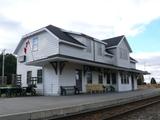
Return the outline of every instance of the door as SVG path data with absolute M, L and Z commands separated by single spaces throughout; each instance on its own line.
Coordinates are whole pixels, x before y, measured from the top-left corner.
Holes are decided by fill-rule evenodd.
M 134 77 L 135 76 L 131 75 L 131 78 L 132 90 L 134 90 Z
M 75 78 L 76 82 L 76 86 L 81 92 L 82 90 L 82 70 L 80 70 L 76 69 Z

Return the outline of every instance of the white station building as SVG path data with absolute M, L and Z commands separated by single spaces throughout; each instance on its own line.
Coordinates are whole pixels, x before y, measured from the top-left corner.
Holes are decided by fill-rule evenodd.
M 144 72 L 136 69 L 136 65 L 137 61 L 129 56 L 132 51 L 130 46 L 127 41 L 125 36 L 120 36 L 103 40 L 100 40 L 87 35 L 86 34 L 69 31 L 56 27 L 52 25 L 49 25 L 38 30 L 32 32 L 23 36 L 19 43 L 14 52 L 17 56 L 17 74 L 22 75 L 22 86 L 26 86 L 30 81 L 32 77 L 37 77 L 37 87 L 36 89 L 39 94 L 46 95 L 60 95 L 60 86 L 76 86 L 81 92 L 86 93 L 86 84 L 102 84 L 105 86 L 109 85 L 114 87 L 115 91 L 121 92 L 122 91 L 129 91 L 137 89 L 137 76 Z

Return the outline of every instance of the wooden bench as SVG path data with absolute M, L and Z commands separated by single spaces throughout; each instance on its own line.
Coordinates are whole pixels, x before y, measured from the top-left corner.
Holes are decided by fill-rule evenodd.
M 75 86 L 60 86 L 61 91 L 61 95 L 66 95 L 70 93 L 75 94 L 79 94 L 79 89 Z
M 105 88 L 103 84 L 87 84 L 86 87 L 86 92 L 89 93 L 101 93 L 105 92 Z

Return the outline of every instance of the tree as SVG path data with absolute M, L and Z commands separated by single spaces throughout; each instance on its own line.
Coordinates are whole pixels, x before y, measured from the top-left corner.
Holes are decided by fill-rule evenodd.
M 17 61 L 16 57 L 12 54 L 7 53 L 6 55 L 5 53 L 5 64 L 4 65 L 5 69 L 4 70 L 5 76 L 7 76 L 7 84 L 11 84 L 12 76 L 10 75 L 15 74 L 16 74 L 16 71 Z M 2 62 L 3 56 L 4 55 L 0 54 L 0 76 L 2 76 Z
M 154 77 L 152 77 L 150 83 L 153 84 L 157 84 L 157 83 Z

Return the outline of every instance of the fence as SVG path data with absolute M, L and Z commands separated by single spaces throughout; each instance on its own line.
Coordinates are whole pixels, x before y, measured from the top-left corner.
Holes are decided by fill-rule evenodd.
M 160 84 L 147 84 L 145 85 L 138 85 L 138 89 L 145 89 L 156 88 L 160 88 Z

